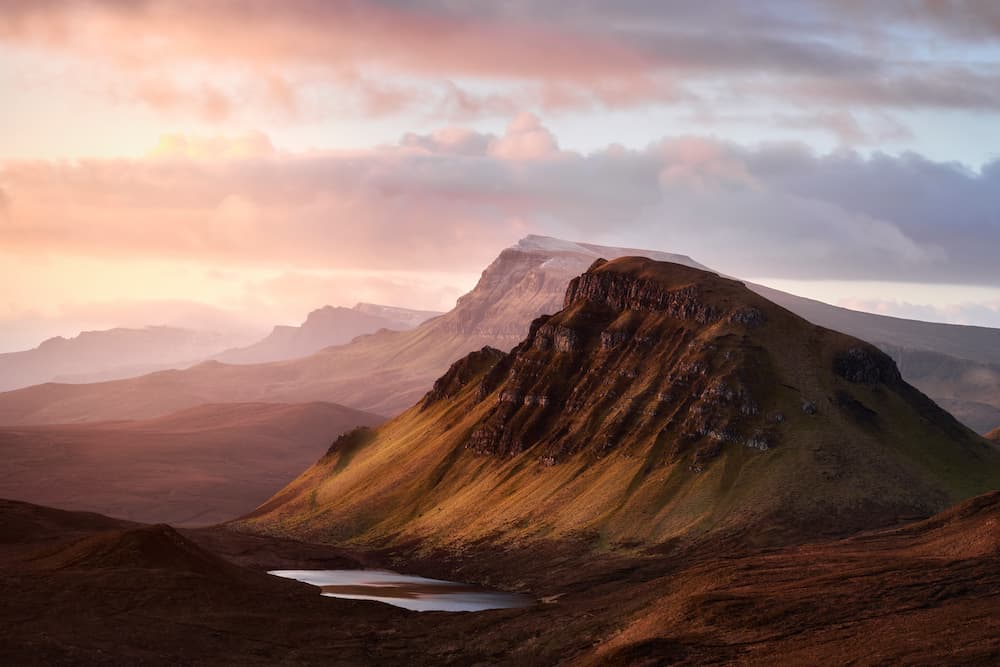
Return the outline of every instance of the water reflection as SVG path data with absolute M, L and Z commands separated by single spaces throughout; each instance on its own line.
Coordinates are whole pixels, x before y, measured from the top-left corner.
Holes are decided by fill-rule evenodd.
M 489 590 L 473 585 L 401 574 L 386 570 L 276 570 L 269 573 L 276 576 L 294 579 L 320 587 L 323 595 L 340 598 L 378 601 L 415 611 L 480 611 L 490 609 L 527 607 L 535 602 L 526 595 Z

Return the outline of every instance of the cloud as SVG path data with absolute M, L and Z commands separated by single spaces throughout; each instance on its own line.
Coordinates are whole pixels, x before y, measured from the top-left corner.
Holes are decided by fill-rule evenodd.
M 8 220 L 9 212 L 11 206 L 11 202 L 9 197 L 6 193 L 3 188 L 0 188 L 0 220 Z
M 864 157 L 847 149 L 819 156 L 798 143 L 747 147 L 699 136 L 667 138 L 638 151 L 614 146 L 588 154 L 559 150 L 557 140 L 534 115 L 518 115 L 501 136 L 451 126 L 426 135 L 406 134 L 398 144 L 364 151 L 295 153 L 273 152 L 262 134 L 226 139 L 171 137 L 164 141 L 171 159 L 9 163 L 0 168 L 0 187 L 16 203 L 0 233 L 0 245 L 25 254 L 59 252 L 111 257 L 157 257 L 297 270 L 387 270 L 476 272 L 501 248 L 529 231 L 683 253 L 731 274 L 806 279 L 830 278 L 999 285 L 995 253 L 1000 241 L 1000 161 L 977 171 L 912 155 Z
M 554 156 L 558 151 L 556 139 L 546 128 L 542 126 L 538 118 L 533 114 L 525 112 L 520 114 L 511 121 L 504 135 L 491 141 L 488 147 L 488 152 L 495 157 L 506 160 L 534 160 L 548 158 Z
M 112 64 L 123 76 L 122 96 L 163 111 L 185 113 L 220 122 L 252 105 L 291 115 L 329 113 L 330 97 L 352 96 L 355 110 L 377 115 L 417 109 L 440 118 L 461 121 L 483 116 L 509 116 L 528 106 L 546 112 L 596 108 L 616 109 L 732 98 L 792 102 L 803 109 L 843 113 L 856 105 L 887 109 L 956 109 L 1000 111 L 995 62 L 963 46 L 968 41 L 997 35 L 996 3 L 975 1 L 819 2 L 736 3 L 714 0 L 692 3 L 559 3 L 558 9 L 538 3 L 458 3 L 429 0 L 404 3 L 367 0 L 286 0 L 233 0 L 197 4 L 159 0 L 10 0 L 0 16 L 0 39 Z M 304 93 L 300 91 L 327 86 L 340 95 Z

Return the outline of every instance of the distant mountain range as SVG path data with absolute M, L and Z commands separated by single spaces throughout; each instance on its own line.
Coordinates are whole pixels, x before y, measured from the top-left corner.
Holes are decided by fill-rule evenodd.
M 301 326 L 276 326 L 268 336 L 248 345 L 254 338 L 245 333 L 224 333 L 165 326 L 150 326 L 142 328 L 120 328 L 84 332 L 73 338 L 54 337 L 30 350 L 0 354 L 0 392 L 51 382 L 82 384 L 136 377 L 161 370 L 184 368 L 212 359 L 232 363 L 259 363 L 307 356 L 329 346 L 347 343 L 357 336 L 385 329 L 408 330 L 441 313 L 359 302 L 352 308 L 328 306 L 312 311 Z
M 690 257 L 649 250 L 606 247 L 530 235 L 504 251 L 485 269 L 475 289 L 459 299 L 455 308 L 408 331 L 379 331 L 299 359 L 241 366 L 211 362 L 181 371 L 169 371 L 116 382 L 80 386 L 46 385 L 0 395 L 0 424 L 41 423 L 147 417 L 205 402 L 242 401 L 330 401 L 385 415 L 397 414 L 417 401 L 453 361 L 486 345 L 507 351 L 522 339 L 534 317 L 560 309 L 567 282 L 587 268 L 595 259 L 635 255 L 704 269 Z M 1000 361 L 1000 329 L 919 322 L 847 310 L 749 283 L 750 289 L 817 324 L 875 343 L 900 359 L 904 378 L 955 412 L 980 433 L 996 426 L 993 410 L 1000 412 L 1000 394 L 981 391 L 980 379 L 993 372 Z M 941 363 L 916 365 L 906 362 L 915 352 Z
M 311 312 L 301 326 L 276 326 L 266 338 L 250 346 L 228 350 L 214 356 L 214 360 L 225 363 L 242 364 L 260 363 L 305 357 L 327 347 L 347 343 L 360 335 L 372 333 L 383 329 L 398 330 L 412 329 L 428 319 L 438 316 L 440 312 L 415 310 L 365 303 L 360 303 L 351 308 L 327 306 Z
M 83 332 L 72 338 L 56 337 L 48 339 L 32 350 L 0 354 L 0 390 L 8 390 L 52 381 L 75 382 L 91 382 L 131 377 L 167 368 L 181 367 L 197 363 L 229 347 L 245 342 L 245 336 L 165 326 L 152 326 L 143 328 L 117 328 L 108 330 Z
M 650 547 L 673 540 L 733 539 L 760 544 L 779 544 L 891 525 L 901 517 L 926 516 L 995 487 L 1000 480 L 1000 449 L 968 429 L 902 379 L 892 359 L 869 343 L 813 324 L 749 290 L 743 283 L 679 264 L 629 257 L 597 262 L 569 283 L 561 310 L 535 320 L 510 353 L 487 347 L 454 363 L 421 402 L 375 431 L 356 431 L 341 437 L 319 462 L 239 525 L 270 534 L 362 544 L 418 544 L 446 549 L 489 543 L 504 548 L 562 541 L 582 550 Z

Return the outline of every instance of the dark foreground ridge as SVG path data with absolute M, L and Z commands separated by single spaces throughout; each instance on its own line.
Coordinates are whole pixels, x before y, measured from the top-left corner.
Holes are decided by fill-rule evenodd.
M 981 496 L 925 521 L 836 541 L 722 555 L 708 544 L 703 550 L 572 558 L 559 551 L 538 552 L 529 560 L 486 548 L 420 560 L 411 552 L 357 554 L 371 567 L 385 567 L 528 592 L 543 601 L 531 607 L 466 614 L 409 612 L 379 603 L 323 598 L 315 587 L 263 574 L 266 569 L 356 567 L 361 564 L 336 548 L 244 535 L 221 529 L 180 531 L 0 500 L 0 526 L 19 526 L 0 533 L 0 664 L 423 665 L 507 664 L 512 665 L 649 665 L 745 662 L 764 664 L 994 664 L 1000 656 L 1000 625 L 995 602 L 1000 591 L 997 526 L 1000 521 L 1000 492 Z

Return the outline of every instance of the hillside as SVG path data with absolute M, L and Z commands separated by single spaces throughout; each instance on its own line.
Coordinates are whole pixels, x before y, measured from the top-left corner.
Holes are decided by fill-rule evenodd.
M 868 343 L 816 326 L 754 293 L 741 283 L 681 265 L 630 257 L 595 264 L 567 287 L 563 310 L 533 322 L 527 337 L 508 354 L 487 347 L 456 362 L 419 404 L 372 433 L 357 432 L 336 442 L 325 457 L 240 525 L 254 530 L 371 544 L 415 540 L 438 547 L 495 541 L 510 545 L 547 541 L 582 542 L 592 548 L 658 544 L 679 536 L 731 535 L 745 541 L 767 543 L 846 533 L 931 513 L 1000 484 L 1000 452 L 901 379 L 893 360 Z
M 330 403 L 289 404 L 208 404 L 155 419 L 72 425 L 57 425 L 0 429 L 0 456 L 5 461 L 0 476 L 0 496 L 75 510 L 87 510 L 138 521 L 204 525 L 224 521 L 248 512 L 310 465 L 340 433 L 358 426 L 374 426 L 382 421 L 379 417 Z
M 364 303 L 360 303 L 352 308 L 326 306 L 311 312 L 300 326 L 276 326 L 267 337 L 249 346 L 227 350 L 212 357 L 217 361 L 233 364 L 250 364 L 299 358 L 307 356 L 327 347 L 348 343 L 360 335 L 373 333 L 383 329 L 398 330 L 408 330 L 431 318 L 441 314 L 433 311 L 422 311 Z
M 455 360 L 486 345 L 508 351 L 524 337 L 533 319 L 560 309 L 568 280 L 585 270 L 596 258 L 638 255 L 704 269 L 688 257 L 652 251 L 604 247 L 530 235 L 501 253 L 484 271 L 475 288 L 459 300 L 454 309 L 409 331 L 380 331 L 300 359 L 262 364 L 234 365 L 211 362 L 181 371 L 168 371 L 120 381 L 78 386 L 44 385 L 0 394 L 0 424 L 52 423 L 149 417 L 207 402 L 248 401 L 312 402 L 329 401 L 384 415 L 397 415 L 418 400 Z M 902 363 L 904 377 L 945 407 L 956 410 L 976 431 L 1000 412 L 1000 396 L 981 392 L 978 378 L 1000 354 L 1000 330 L 919 322 L 850 311 L 750 284 L 753 290 L 813 322 L 878 344 L 897 356 L 915 349 L 936 365 Z M 939 372 L 924 375 L 921 368 L 938 368 Z

